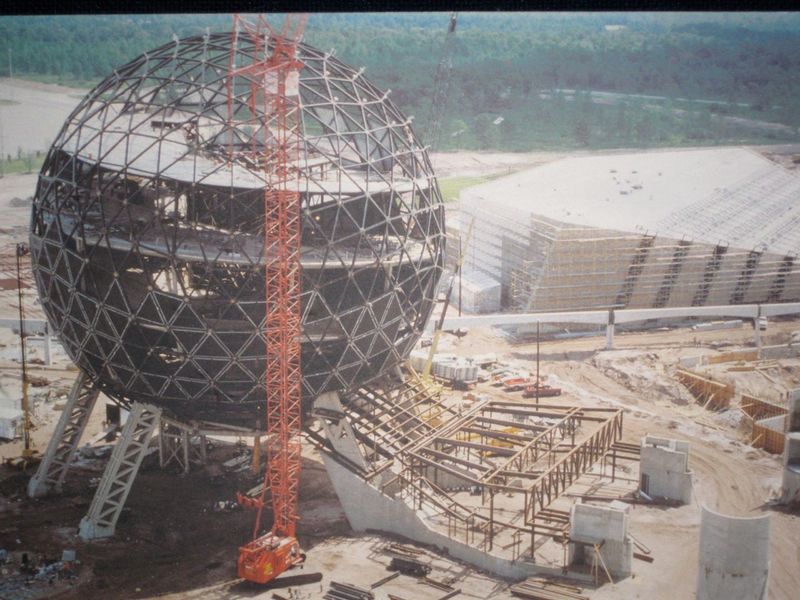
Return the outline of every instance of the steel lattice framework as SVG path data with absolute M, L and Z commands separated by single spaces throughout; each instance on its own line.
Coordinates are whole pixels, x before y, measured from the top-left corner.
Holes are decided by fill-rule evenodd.
M 257 52 L 251 39 L 236 39 L 229 32 L 176 40 L 134 60 L 107 77 L 73 111 L 53 145 L 41 171 L 32 214 L 31 246 L 34 271 L 44 311 L 71 356 L 108 395 L 125 404 L 135 399 L 168 409 L 176 418 L 263 428 L 265 341 L 265 265 L 275 259 L 274 248 L 264 246 L 264 168 L 252 157 L 266 154 L 262 99 L 256 103 L 246 78 L 229 78 L 230 64 L 251 64 Z M 430 163 L 406 119 L 387 97 L 362 75 L 331 56 L 302 43 L 299 48 L 300 139 L 290 167 L 299 171 L 301 204 L 302 326 L 303 393 L 307 398 L 326 390 L 350 390 L 398 364 L 415 343 L 431 311 L 444 257 L 444 210 Z

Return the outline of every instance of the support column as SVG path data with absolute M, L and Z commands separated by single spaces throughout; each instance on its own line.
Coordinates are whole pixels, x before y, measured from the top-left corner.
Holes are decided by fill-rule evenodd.
M 158 408 L 136 402 L 133 406 L 98 487 L 88 512 L 81 521 L 79 528 L 79 536 L 85 541 L 113 536 L 117 522 L 153 435 L 159 425 L 161 412 Z
M 787 503 L 800 503 L 800 388 L 789 391 L 788 399 L 789 405 L 789 412 L 786 418 L 786 430 L 784 448 L 782 490 L 782 502 Z
M 70 392 L 67 402 L 50 440 L 46 451 L 35 475 L 28 481 L 28 496 L 32 498 L 44 496 L 51 492 L 60 493 L 65 479 L 98 396 L 98 392 L 84 371 L 80 371 Z
M 764 600 L 768 597 L 768 585 L 770 561 L 770 514 L 753 517 L 733 517 L 720 514 L 703 507 L 701 515 L 696 600 L 727 600 L 733 598 Z
M 320 419 L 323 424 L 326 438 L 331 444 L 335 451 L 364 470 L 368 470 L 368 465 L 359 446 L 354 432 L 341 404 L 338 392 L 328 392 L 320 395 L 315 401 L 313 415 Z
M 609 311 L 608 320 L 606 328 L 606 350 L 613 350 L 615 327 L 615 318 L 614 311 L 613 309 Z
M 44 354 L 45 356 L 44 360 L 46 366 L 52 366 L 52 344 L 51 333 L 49 327 L 49 323 L 45 320 L 44 335 Z
M 160 423 L 158 439 L 159 463 L 162 469 L 174 463 L 185 473 L 189 473 L 192 464 L 205 465 L 206 461 L 206 436 L 188 425 L 162 416 Z

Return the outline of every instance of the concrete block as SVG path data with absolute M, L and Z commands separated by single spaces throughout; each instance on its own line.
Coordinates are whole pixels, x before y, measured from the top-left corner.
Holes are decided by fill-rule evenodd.
M 800 388 L 795 388 L 797 389 L 790 390 L 788 394 L 788 409 L 789 411 L 787 419 L 787 432 L 800 432 Z
M 792 432 L 786 434 L 784 448 L 782 491 L 782 501 L 786 503 L 800 502 L 800 432 Z
M 569 564 L 591 564 L 593 556 L 590 544 L 601 544 L 600 553 L 608 569 L 615 578 L 622 578 L 630 576 L 632 567 L 633 553 L 633 543 L 628 534 L 628 512 L 612 507 L 602 507 L 576 503 L 571 508 L 570 527 Z
M 769 515 L 747 518 L 732 517 L 720 514 L 703 507 L 701 518 L 700 535 L 699 562 L 696 600 L 728 600 L 734 598 L 741 600 L 763 600 L 767 598 L 767 588 L 769 569 Z
M 641 443 L 640 472 L 640 489 L 653 499 L 663 498 L 680 502 L 685 504 L 691 502 L 692 494 L 692 473 L 688 467 L 689 442 L 652 436 L 645 436 Z

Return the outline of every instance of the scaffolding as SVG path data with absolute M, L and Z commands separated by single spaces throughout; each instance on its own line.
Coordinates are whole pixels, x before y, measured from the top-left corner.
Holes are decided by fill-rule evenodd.
M 522 197 L 507 202 L 501 195 L 494 203 L 490 184 L 483 185 L 480 192 L 461 194 L 461 222 L 476 218 L 474 240 L 465 267 L 483 272 L 501 282 L 505 307 L 526 312 L 626 308 L 650 308 L 797 301 L 800 297 L 800 272 L 796 267 L 796 257 L 800 247 L 800 208 L 795 201 L 800 191 L 800 178 L 772 164 L 763 164 L 743 177 L 649 224 L 650 232 L 641 228 L 628 231 L 591 226 L 592 216 L 585 225 L 558 220 L 536 212 L 535 203 L 522 203 Z

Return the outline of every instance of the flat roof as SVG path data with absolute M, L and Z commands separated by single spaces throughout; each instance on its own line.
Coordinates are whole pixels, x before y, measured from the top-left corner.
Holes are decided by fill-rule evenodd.
M 795 234 L 800 217 L 800 178 L 749 149 L 726 148 L 658 150 L 565 158 L 488 182 L 462 191 L 461 200 L 466 206 L 485 202 L 500 211 L 504 208 L 520 210 L 571 226 L 581 226 L 628 232 L 642 232 L 709 243 L 725 242 L 733 246 L 749 248 L 761 245 L 775 252 L 790 252 L 800 250 L 800 234 Z

